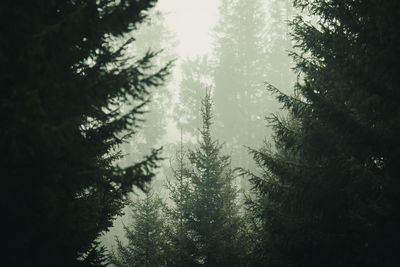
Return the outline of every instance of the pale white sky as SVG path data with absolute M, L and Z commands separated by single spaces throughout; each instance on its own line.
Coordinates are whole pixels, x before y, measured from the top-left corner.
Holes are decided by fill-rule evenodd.
M 203 55 L 212 52 L 212 31 L 218 20 L 218 9 L 220 2 L 219 0 L 159 0 L 155 8 L 164 14 L 166 25 L 171 31 L 175 33 L 178 41 L 178 47 L 174 50 L 177 54 L 177 59 L 173 73 L 173 81 L 169 86 L 173 94 L 173 104 L 176 104 L 178 100 L 179 85 L 181 77 L 180 64 L 185 59 Z M 168 119 L 167 128 L 167 135 L 165 141 L 174 143 L 178 141 L 180 137 L 180 133 L 177 129 L 173 120 Z
M 159 0 L 157 5 L 158 9 L 164 13 L 167 25 L 171 30 L 175 32 L 179 41 L 179 46 L 177 50 L 180 58 L 192 57 L 210 52 L 212 41 L 211 32 L 218 18 L 218 12 L 219 0 Z

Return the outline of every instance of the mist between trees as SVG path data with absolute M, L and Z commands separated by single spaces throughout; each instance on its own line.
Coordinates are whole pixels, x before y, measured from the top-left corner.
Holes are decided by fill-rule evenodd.
M 212 32 L 213 40 L 212 51 L 200 56 L 181 58 L 177 49 L 179 41 L 173 30 L 167 27 L 166 16 L 157 8 L 155 0 L 17 1 L 5 0 L 0 11 L 2 33 L 0 54 L 2 94 L 0 103 L 3 125 L 1 129 L 2 166 L 3 266 L 337 266 L 398 266 L 400 210 L 400 150 L 399 30 L 400 1 L 394 0 L 219 0 L 219 18 Z M 173 143 L 167 138 L 172 132 L 180 133 Z

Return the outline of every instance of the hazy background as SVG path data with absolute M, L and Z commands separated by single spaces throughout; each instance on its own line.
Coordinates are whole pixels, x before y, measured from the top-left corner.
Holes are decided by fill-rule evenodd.
M 129 165 L 133 161 L 138 161 L 153 148 L 162 146 L 165 158 L 152 185 L 153 190 L 165 198 L 168 193 L 164 186 L 166 180 L 172 177 L 170 168 L 181 138 L 182 129 L 184 146 L 189 147 L 196 143 L 197 127 L 200 127 L 199 114 L 200 101 L 208 87 L 213 91 L 216 112 L 215 135 L 221 142 L 225 143 L 225 153 L 232 155 L 232 167 L 241 167 L 252 168 L 252 162 L 246 147 L 260 147 L 265 139 L 270 140 L 270 132 L 263 118 L 272 112 L 278 111 L 279 104 L 266 92 L 264 82 L 270 82 L 284 91 L 289 91 L 294 80 L 294 76 L 290 69 L 291 65 L 287 52 L 290 47 L 286 22 L 293 13 L 288 0 L 238 1 L 243 7 L 232 10 L 231 0 L 160 0 L 150 14 L 150 21 L 131 34 L 136 38 L 135 46 L 129 53 L 133 55 L 144 54 L 148 48 L 154 51 L 162 50 L 159 61 L 155 64 L 160 66 L 170 60 L 174 60 L 174 68 L 165 86 L 156 89 L 152 94 L 152 101 L 144 117 L 146 122 L 130 142 L 121 148 L 127 156 L 118 164 Z M 115 237 L 123 238 L 122 226 L 130 223 L 128 206 L 125 215 L 115 220 L 114 227 L 101 239 L 107 247 L 113 246 Z M 243 69 L 231 70 L 230 65 L 238 64 L 222 58 L 233 51 L 238 59 Z M 235 126 L 235 122 L 249 123 L 243 132 L 238 132 Z M 226 94 L 237 90 L 237 100 L 226 101 Z M 237 183 L 245 192 L 248 182 L 241 180 Z M 247 95 L 259 95 L 257 100 L 246 99 Z M 236 45 L 231 45 L 225 39 L 232 39 Z M 245 81 L 241 85 L 231 77 Z M 239 118 L 237 114 L 244 114 L 248 117 Z M 244 87 L 249 88 L 254 91 L 245 91 Z M 140 196 L 141 192 L 137 191 L 138 195 L 131 198 Z M 250 73 L 257 73 L 251 77 Z

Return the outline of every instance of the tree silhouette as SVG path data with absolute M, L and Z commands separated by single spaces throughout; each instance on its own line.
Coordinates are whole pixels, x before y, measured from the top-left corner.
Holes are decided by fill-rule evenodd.
M 96 241 L 100 234 L 108 229 L 125 204 L 127 197 L 133 186 L 144 188 L 154 175 L 152 171 L 156 166 L 158 158 L 156 151 L 137 163 L 122 168 L 113 163 L 122 156 L 117 149 L 138 125 L 140 117 L 149 94 L 148 89 L 162 85 L 168 72 L 168 65 L 149 73 L 155 53 L 149 52 L 132 62 L 124 53 L 135 39 L 126 36 L 146 18 L 146 11 L 154 5 L 155 1 L 106 1 L 27 1 L 23 2 L 5 1 L 0 11 L 1 23 L 4 27 L 3 36 L 0 46 L 2 97 L 0 107 L 4 124 L 0 131 L 3 154 L 1 165 L 4 180 L 2 188 L 2 209 L 6 217 L 7 230 L 3 236 L 3 242 L 7 244 L 2 263 L 7 266 L 100 266 L 103 258 Z M 136 105 L 123 113 L 120 104 L 135 100 Z M 126 40 L 122 45 L 116 46 L 121 39 Z

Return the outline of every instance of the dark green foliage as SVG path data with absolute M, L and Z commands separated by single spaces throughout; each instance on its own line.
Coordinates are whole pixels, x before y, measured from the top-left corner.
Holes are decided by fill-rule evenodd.
M 163 85 L 153 90 L 149 96 L 150 102 L 143 109 L 144 113 L 142 117 L 145 122 L 136 132 L 135 136 L 129 139 L 127 143 L 122 146 L 122 151 L 128 155 L 123 159 L 125 164 L 129 164 L 133 161 L 137 160 L 148 154 L 155 145 L 160 145 L 161 139 L 165 136 L 166 132 L 167 117 L 166 114 L 171 104 L 171 100 L 172 96 L 169 90 L 168 85 L 173 75 L 168 76 Z M 165 16 L 154 8 L 149 11 L 149 13 L 144 23 L 138 29 L 131 33 L 135 37 L 135 41 L 131 47 L 127 50 L 127 53 L 138 56 L 144 56 L 149 50 L 158 51 L 156 63 L 148 72 L 155 72 L 160 66 L 164 66 L 173 60 L 174 57 L 176 56 L 174 50 L 177 44 L 174 36 L 165 25 Z M 122 108 L 128 110 L 133 107 L 136 103 L 130 103 Z M 130 152 L 135 151 L 135 153 Z
M 221 156 L 221 144 L 211 139 L 211 122 L 212 118 L 210 93 L 204 98 L 201 112 L 204 124 L 200 130 L 200 141 L 198 147 L 189 153 L 187 157 L 189 162 L 184 166 L 182 153 L 179 158 L 180 165 L 176 174 L 177 181 L 173 187 L 171 198 L 176 206 L 171 214 L 177 223 L 174 230 L 177 234 L 173 240 L 174 246 L 180 250 L 175 252 L 184 255 L 176 266 L 194 266 L 198 265 L 211 266 L 234 266 L 238 264 L 240 258 L 238 242 L 238 235 L 240 224 L 236 202 L 237 192 L 233 184 L 234 174 L 230 168 L 229 156 Z
M 296 86 L 296 95 L 292 97 L 285 95 L 272 86 L 268 86 L 289 112 L 288 118 L 272 117 L 270 122 L 274 125 L 276 147 L 253 151 L 256 162 L 263 170 L 260 175 L 252 174 L 252 183 L 257 197 L 252 206 L 262 238 L 262 250 L 256 251 L 260 264 L 271 266 L 397 266 L 400 234 L 399 197 L 400 184 L 398 178 L 399 171 L 400 101 L 399 78 L 400 65 L 397 59 L 400 47 L 399 21 L 400 4 L 397 0 L 367 1 L 346 0 L 342 1 L 293 1 L 298 6 L 310 12 L 318 22 L 313 24 L 298 16 L 292 23 L 294 31 L 293 36 L 301 53 L 293 54 L 301 78 Z
M 207 266 L 233 266 L 237 261 L 237 254 L 235 241 L 239 223 L 237 213 L 237 209 L 235 201 L 237 192 L 233 184 L 233 174 L 230 168 L 229 156 L 220 156 L 221 145 L 219 145 L 217 141 L 213 141 L 211 137 L 211 120 L 212 120 L 210 95 L 208 93 L 203 102 L 202 112 L 203 124 L 201 131 L 201 140 L 197 149 L 189 153 L 189 158 L 192 168 L 189 173 L 189 176 L 193 186 L 192 204 L 189 225 L 194 234 L 200 256 L 199 260 Z
M 138 117 L 148 97 L 148 88 L 161 85 L 168 71 L 168 66 L 154 72 L 148 72 L 154 53 L 148 53 L 142 58 L 133 59 L 124 56 L 124 52 L 134 40 L 126 36 L 144 19 L 147 10 L 153 6 L 155 1 L 126 1 L 96 0 L 83 1 L 66 0 L 62 1 L 3 1 L 0 11 L 1 28 L 0 55 L 2 96 L 0 106 L 2 126 L 0 133 L 2 153 L 2 211 L 7 228 L 3 228 L 2 242 L 6 245 L 2 262 L 4 266 L 56 266 L 99 265 L 101 251 L 95 249 L 95 239 L 112 225 L 112 221 L 120 212 L 133 185 L 143 188 L 153 176 L 152 169 L 157 166 L 157 150 L 141 162 L 123 168 L 113 165 L 114 160 L 121 158 L 117 148 L 131 134 L 131 130 L 138 126 Z M 120 109 L 121 103 L 132 101 L 138 104 L 124 114 Z M 128 40 L 121 46 L 116 46 L 120 39 Z
M 165 253 L 167 244 L 166 231 L 164 220 L 162 213 L 163 204 L 162 201 L 151 193 L 147 193 L 145 198 L 131 203 L 132 211 L 132 222 L 130 226 L 124 227 L 127 244 L 123 244 L 123 242 L 118 239 L 118 244 L 117 251 L 112 254 L 111 263 L 118 267 L 143 266 L 143 267 L 166 266 L 166 255 Z
M 170 242 L 169 250 L 168 263 L 169 266 L 196 266 L 196 255 L 198 254 L 198 250 L 192 237 L 193 235 L 189 228 L 189 224 L 188 224 L 191 211 L 191 198 L 193 191 L 193 187 L 188 176 L 188 170 L 187 153 L 183 150 L 182 135 L 179 152 L 178 150 L 175 157 L 175 167 L 172 168 L 174 179 L 175 180 L 167 182 L 167 187 L 169 191 L 169 198 L 173 203 L 173 207 L 167 207 L 168 220 L 169 224 L 168 238 Z

